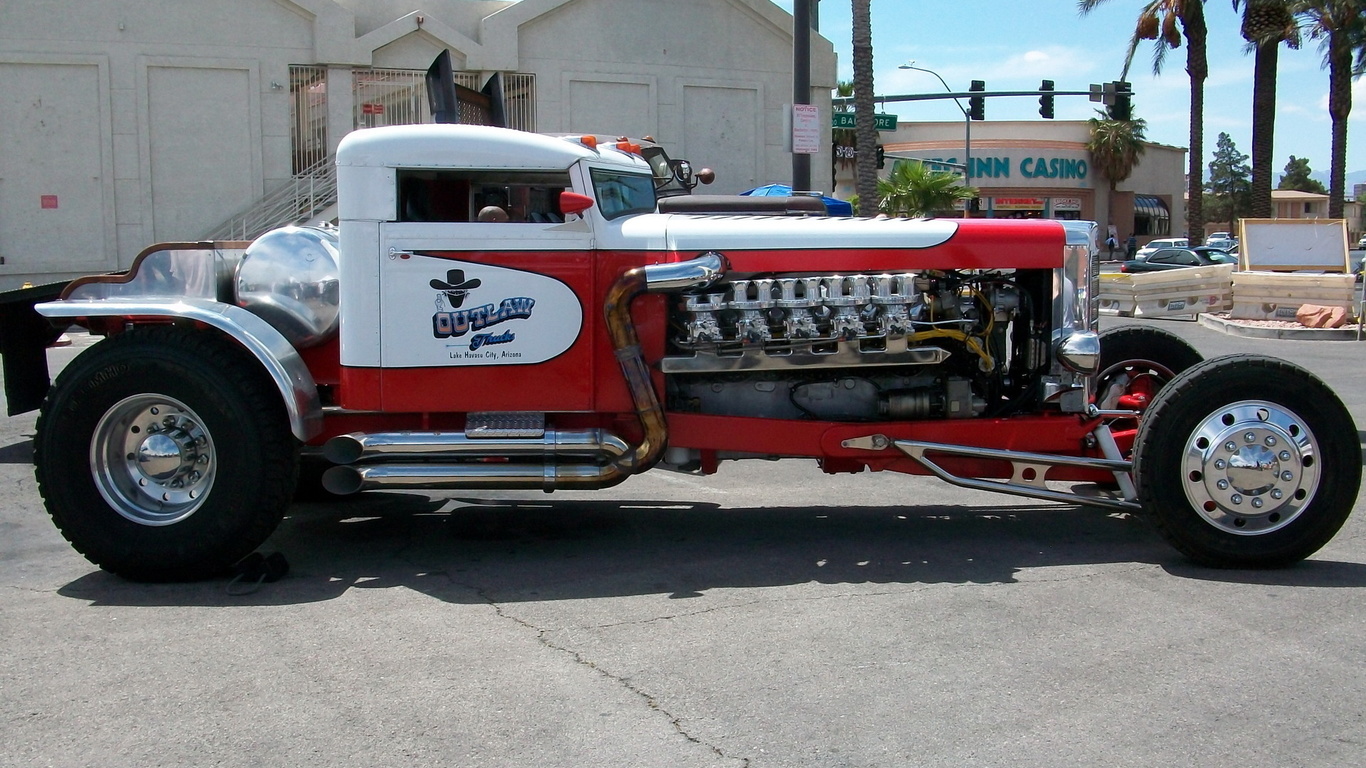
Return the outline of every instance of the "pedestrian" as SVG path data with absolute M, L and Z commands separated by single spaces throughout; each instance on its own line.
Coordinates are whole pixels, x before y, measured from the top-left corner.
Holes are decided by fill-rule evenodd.
M 1135 258 L 1137 251 L 1137 241 L 1135 235 L 1131 235 L 1127 240 L 1126 247 L 1127 258 L 1131 260 Z
M 1110 235 L 1106 241 L 1106 245 L 1108 253 L 1107 259 L 1113 261 L 1114 259 L 1115 251 L 1118 247 L 1118 243 L 1114 235 Z

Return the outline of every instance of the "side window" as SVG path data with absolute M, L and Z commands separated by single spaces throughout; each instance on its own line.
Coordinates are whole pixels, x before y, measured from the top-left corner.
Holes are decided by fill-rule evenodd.
M 620 172 L 594 168 L 591 173 L 597 204 L 603 217 L 609 220 L 628 214 L 653 212 L 656 208 L 657 202 L 653 177 L 648 175 Z
M 399 170 L 398 175 L 398 197 L 399 203 L 398 220 L 404 222 L 454 221 L 469 221 L 470 184 L 466 181 L 435 172 L 416 172 Z
M 469 222 L 556 223 L 564 221 L 559 206 L 559 193 L 572 187 L 568 172 L 442 171 L 400 169 L 397 174 L 400 222 Z

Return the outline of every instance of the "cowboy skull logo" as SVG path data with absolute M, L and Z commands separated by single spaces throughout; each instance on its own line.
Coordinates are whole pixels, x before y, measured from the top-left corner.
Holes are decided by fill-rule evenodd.
M 481 281 L 477 278 L 466 280 L 463 269 L 449 269 L 445 280 L 431 279 L 429 286 L 439 292 L 436 301 L 437 309 L 444 312 L 447 304 L 451 310 L 461 307 L 469 292 L 481 286 Z

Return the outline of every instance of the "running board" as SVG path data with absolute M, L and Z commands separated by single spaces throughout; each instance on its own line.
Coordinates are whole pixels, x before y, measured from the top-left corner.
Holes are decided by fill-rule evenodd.
M 1121 459 L 1077 457 L 905 440 L 893 440 L 881 435 L 844 440 L 842 445 L 847 448 L 879 450 L 894 446 L 942 480 L 955 486 L 1065 503 L 1073 503 L 1134 512 L 1142 508 L 1129 489 L 1133 486 L 1128 482 L 1133 462 Z M 1047 469 L 1057 466 L 1075 467 L 1113 472 L 1128 497 L 1123 499 L 1092 497 L 1051 489 L 1046 486 Z M 1012 476 L 1007 481 L 962 477 L 952 473 L 928 457 L 930 453 L 1003 461 L 1011 464 Z

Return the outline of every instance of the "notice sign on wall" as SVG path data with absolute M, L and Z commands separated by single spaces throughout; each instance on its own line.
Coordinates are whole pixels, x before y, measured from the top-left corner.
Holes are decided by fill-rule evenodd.
M 367 115 L 375 115 L 384 114 L 384 105 L 380 103 L 362 103 L 362 114 Z
M 794 104 L 792 115 L 792 152 L 800 154 L 817 154 L 820 150 L 821 127 L 818 107 L 814 105 Z
M 59 200 L 57 195 L 40 195 L 40 209 L 59 209 Z

